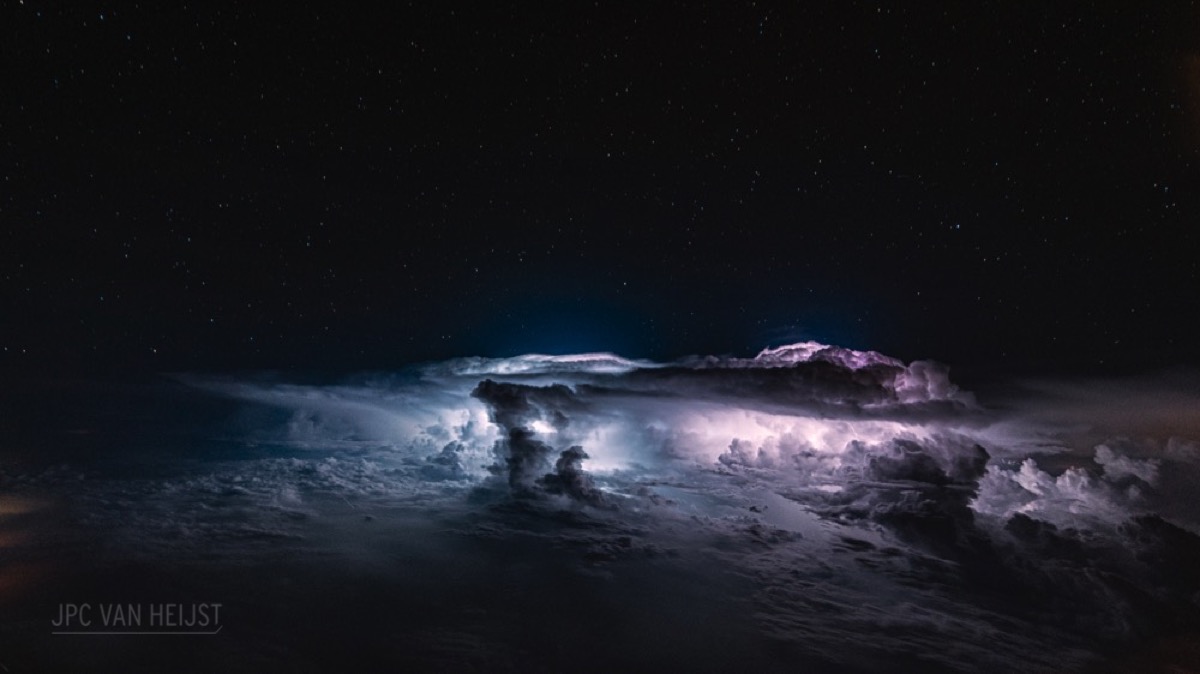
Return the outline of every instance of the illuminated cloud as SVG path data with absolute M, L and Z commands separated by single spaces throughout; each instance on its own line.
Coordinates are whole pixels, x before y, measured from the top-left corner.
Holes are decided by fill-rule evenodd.
M 887 652 L 916 649 L 945 668 L 1079 669 L 1109 640 L 1134 642 L 1157 611 L 1191 611 L 1185 605 L 1200 589 L 1189 558 L 1167 555 L 1160 550 L 1200 542 L 1194 484 L 1200 480 L 1200 445 L 1187 434 L 1146 435 L 1142 426 L 1123 427 L 1110 412 L 1130 403 L 1129 386 L 1032 383 L 1002 406 L 990 407 L 956 386 L 942 365 L 806 342 L 765 350 L 753 358 L 695 357 L 659 364 L 606 354 L 461 359 L 330 386 L 208 379 L 190 383 L 247 401 L 238 432 L 258 446 L 294 455 L 239 464 L 237 476 L 215 475 L 153 489 L 136 497 L 150 502 L 128 526 L 133 548 L 147 530 L 173 545 L 208 545 L 228 535 L 252 538 L 301 536 L 331 497 L 383 518 L 399 510 L 458 523 L 462 535 L 483 540 L 547 540 L 557 549 L 578 550 L 587 564 L 664 558 L 676 574 L 704 576 L 710 563 L 755 580 L 756 620 L 764 633 L 830 666 L 874 668 L 888 662 Z M 1160 399 L 1185 409 L 1189 400 L 1145 383 L 1133 404 L 1151 410 Z M 117 516 L 105 494 L 91 515 L 98 521 Z M 1141 592 L 1143 604 L 1111 602 L 1114 593 Z M 980 635 L 1007 633 L 1021 630 L 1005 648 Z M 1001 599 L 1011 594 L 1025 598 L 1020 612 Z M 1071 647 L 1052 651 L 1050 634 Z M 187 536 L 164 536 L 183 522 Z

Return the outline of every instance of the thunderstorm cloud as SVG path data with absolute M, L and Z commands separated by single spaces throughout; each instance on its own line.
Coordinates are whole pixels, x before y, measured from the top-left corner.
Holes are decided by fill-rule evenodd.
M 946 366 L 808 342 L 764 350 L 754 358 L 692 357 L 670 362 L 635 361 L 610 354 L 459 359 L 333 383 L 300 383 L 258 378 L 181 377 L 187 389 L 234 405 L 217 426 L 228 452 L 165 478 L 85 477 L 65 469 L 6 476 L 8 486 L 72 493 L 82 521 L 120 563 L 213 558 L 232 568 L 251 568 L 272 551 L 294 551 L 300 571 L 314 577 L 311 602 L 341 606 L 335 578 L 347 573 L 406 588 L 406 601 L 425 608 L 389 622 L 399 641 L 372 648 L 404 648 L 411 664 L 438 668 L 535 661 L 552 668 L 604 669 L 624 662 L 615 656 L 578 657 L 597 642 L 631 645 L 638 662 L 665 666 L 789 668 L 801 663 L 823 671 L 1071 671 L 1109 662 L 1152 664 L 1163 643 L 1200 625 L 1200 521 L 1194 485 L 1200 483 L 1200 444 L 1184 422 L 1156 435 L 1112 412 L 1126 405 L 1196 410 L 1194 392 L 1159 382 L 1117 384 L 1025 382 L 1004 400 L 980 399 L 955 385 Z M 550 651 L 538 635 L 563 641 Z M 726 634 L 723 645 L 701 635 Z

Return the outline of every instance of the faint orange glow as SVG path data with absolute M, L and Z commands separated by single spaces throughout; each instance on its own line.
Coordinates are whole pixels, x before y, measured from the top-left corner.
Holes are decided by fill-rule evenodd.
M 45 568 L 30 562 L 14 562 L 0 566 L 0 603 L 9 600 L 26 592 L 38 585 L 46 574 Z
M 29 536 L 25 531 L 19 530 L 0 530 L 0 550 L 7 548 L 21 545 L 28 541 Z
M 29 544 L 33 540 L 31 524 L 24 516 L 44 510 L 50 505 L 49 501 L 34 497 L 0 494 L 0 604 L 19 596 L 37 586 L 46 575 L 47 570 L 43 565 L 25 561 L 15 561 L 3 562 L 5 551 Z
M 1129 654 L 1114 664 L 1113 671 L 1167 672 L 1185 674 L 1200 671 L 1196 665 L 1200 660 L 1200 634 L 1186 634 L 1177 636 L 1161 638 L 1136 652 Z
M 38 511 L 46 507 L 46 502 L 42 500 L 34 498 L 20 496 L 0 495 L 0 517 L 16 515 L 22 515 Z

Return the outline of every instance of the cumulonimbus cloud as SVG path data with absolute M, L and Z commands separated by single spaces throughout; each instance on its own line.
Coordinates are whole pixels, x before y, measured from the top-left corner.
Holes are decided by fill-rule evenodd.
M 602 353 L 559 356 L 531 355 L 508 358 L 465 358 L 422 366 L 401 376 L 327 387 L 204 380 L 201 385 L 289 411 L 279 441 L 316 447 L 377 445 L 422 462 L 429 479 L 479 481 L 500 475 L 514 492 L 590 495 L 580 501 L 596 503 L 594 488 L 566 489 L 566 480 L 625 471 L 677 470 L 683 464 L 747 471 L 780 487 L 823 485 L 828 490 L 859 482 L 969 485 L 972 509 L 980 515 L 1004 518 L 1019 513 L 1061 523 L 1115 525 L 1122 516 L 1146 510 L 1165 465 L 1191 465 L 1185 438 L 1161 438 L 1161 456 L 1143 456 L 1118 438 L 1089 447 L 1072 447 L 1046 422 L 987 409 L 952 382 L 947 366 L 929 361 L 906 363 L 882 354 L 807 342 L 762 350 L 756 357 L 690 357 L 663 364 Z
M 262 448 L 283 447 L 291 457 L 240 465 L 238 475 L 209 477 L 163 488 L 161 512 L 178 513 L 180 494 L 258 503 L 244 528 L 288 536 L 309 513 L 311 494 L 416 511 L 464 513 L 472 536 L 548 535 L 601 561 L 690 551 L 761 584 L 758 615 L 768 633 L 852 669 L 865 625 L 876 625 L 875 645 L 888 652 L 924 645 L 923 656 L 951 668 L 968 661 L 1003 669 L 1070 669 L 1081 662 L 1076 655 L 1113 640 L 1134 639 L 1161 615 L 1188 615 L 1200 584 L 1189 550 L 1200 550 L 1200 506 L 1193 493 L 1200 478 L 1200 449 L 1186 420 L 1147 426 L 1129 408 L 1177 417 L 1195 401 L 1183 388 L 1123 383 L 1021 382 L 1001 405 L 958 388 L 945 365 L 807 342 L 763 350 L 755 357 L 693 356 L 666 363 L 603 354 L 458 359 L 329 385 L 191 378 L 187 382 L 247 402 L 229 432 Z M 196 508 L 190 532 L 222 531 L 208 509 Z M 871 607 L 873 593 L 885 589 L 911 612 Z M 1021 624 L 1018 640 L 1000 650 L 984 635 L 1011 631 Z M 1078 651 L 1052 651 L 1046 633 L 1067 637 Z M 180 517 L 174 513 L 141 528 L 170 530 Z M 941 652 L 953 623 L 955 653 Z M 1005 602 L 1009 595 L 1024 597 L 1021 612 Z

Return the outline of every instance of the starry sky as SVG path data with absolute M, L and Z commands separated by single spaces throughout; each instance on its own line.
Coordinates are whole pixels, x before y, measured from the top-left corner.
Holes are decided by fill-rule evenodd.
M 606 350 L 653 359 L 700 353 L 751 355 L 765 346 L 807 339 L 984 369 L 1101 371 L 1200 363 L 1192 347 L 1200 240 L 1200 37 L 1196 3 L 483 3 L 291 4 L 286 11 L 246 4 L 25 2 L 0 3 L 0 370 L 9 372 L 382 369 L 451 356 Z

